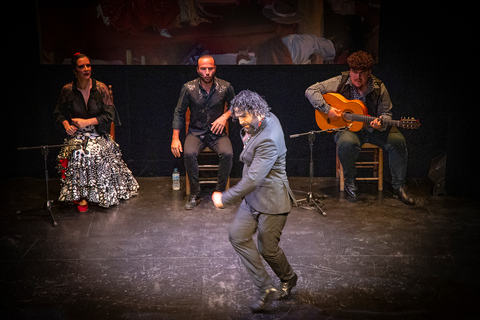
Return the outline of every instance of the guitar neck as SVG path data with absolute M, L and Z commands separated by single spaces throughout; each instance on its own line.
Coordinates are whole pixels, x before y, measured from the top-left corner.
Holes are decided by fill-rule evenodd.
M 351 121 L 364 122 L 362 123 L 368 124 L 377 118 L 375 117 L 374 117 L 366 115 L 361 115 L 350 113 L 345 113 L 344 116 L 346 120 Z M 382 118 L 380 119 L 383 125 L 392 126 L 401 126 L 401 121 L 397 120 L 385 119 Z

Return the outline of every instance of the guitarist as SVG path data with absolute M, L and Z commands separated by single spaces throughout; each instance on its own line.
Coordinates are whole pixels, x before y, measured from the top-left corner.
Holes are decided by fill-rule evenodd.
M 392 104 L 387 90 L 382 81 L 372 75 L 371 71 L 374 61 L 371 55 L 361 50 L 350 55 L 347 60 L 350 70 L 338 76 L 310 86 L 306 91 L 306 96 L 314 108 L 326 114 L 328 118 L 335 120 L 342 116 L 342 111 L 327 104 L 322 95 L 326 93 L 338 93 L 350 100 L 357 99 L 363 101 L 367 108 L 369 115 L 377 117 L 359 132 L 345 131 L 337 132 L 334 138 L 338 148 L 338 157 L 344 169 L 345 177 L 345 190 L 351 197 L 356 198 L 358 194 L 358 187 L 356 181 L 356 172 L 355 162 L 358 158 L 361 147 L 366 142 L 374 144 L 384 149 L 388 156 L 389 164 L 392 177 L 392 185 L 395 196 L 405 203 L 411 205 L 415 203 L 414 198 L 406 192 L 405 187 L 408 153 L 404 136 L 396 127 L 389 127 L 382 125 L 382 119 L 392 119 Z

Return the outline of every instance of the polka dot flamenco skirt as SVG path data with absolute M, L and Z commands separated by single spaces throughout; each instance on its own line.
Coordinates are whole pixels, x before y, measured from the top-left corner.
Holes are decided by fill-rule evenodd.
M 118 144 L 107 135 L 87 139 L 87 143 L 84 147 L 85 137 L 75 137 L 65 140 L 66 145 L 61 150 L 58 156 L 58 169 L 61 174 L 61 187 L 59 201 L 64 202 L 70 202 L 74 203 L 84 199 L 90 203 L 96 204 L 102 207 L 109 207 L 114 205 L 118 205 L 120 200 L 127 200 L 138 194 L 139 185 L 124 161 Z

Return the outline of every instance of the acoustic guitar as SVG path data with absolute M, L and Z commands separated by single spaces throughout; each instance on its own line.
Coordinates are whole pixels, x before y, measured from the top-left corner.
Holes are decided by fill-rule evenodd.
M 320 111 L 316 110 L 315 115 L 317 125 L 323 130 L 334 129 L 351 125 L 349 130 L 355 132 L 360 130 L 377 118 L 368 115 L 367 109 L 363 102 L 359 100 L 348 100 L 338 93 L 327 93 L 323 95 L 326 102 L 333 107 L 342 110 L 342 115 L 340 118 L 333 120 L 329 118 L 326 114 Z M 416 129 L 420 126 L 420 122 L 413 118 L 403 118 L 400 120 L 380 119 L 383 125 L 392 126 L 408 129 Z

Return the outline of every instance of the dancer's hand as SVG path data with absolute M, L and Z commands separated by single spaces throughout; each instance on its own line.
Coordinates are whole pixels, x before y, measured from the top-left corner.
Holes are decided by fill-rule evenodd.
M 222 197 L 222 193 L 217 191 L 212 194 L 212 200 L 215 206 L 219 208 L 224 208 L 223 206 Z

